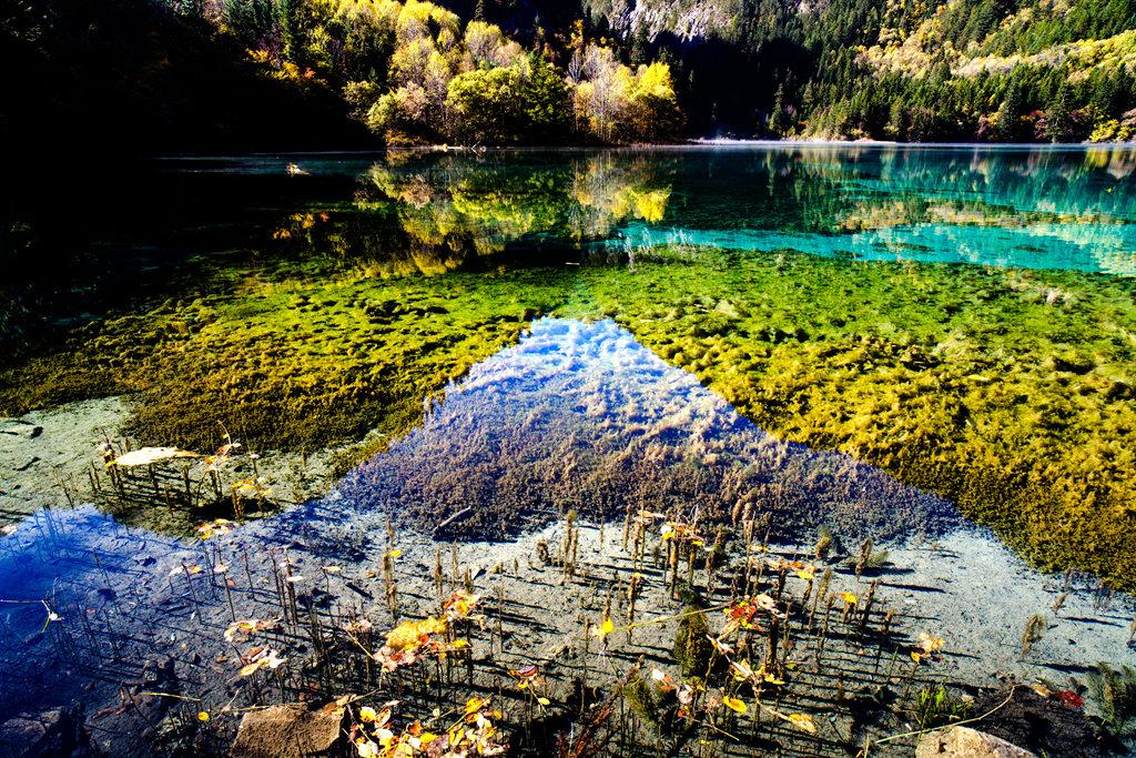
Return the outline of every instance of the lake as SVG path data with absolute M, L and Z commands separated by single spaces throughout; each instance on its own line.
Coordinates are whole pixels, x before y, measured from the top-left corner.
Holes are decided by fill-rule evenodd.
M 729 524 L 799 560 L 826 534 L 856 563 L 855 583 L 869 562 L 915 572 L 903 582 L 881 575 L 899 593 L 926 582 L 930 613 L 977 657 L 954 675 L 981 676 L 1010 660 L 1026 617 L 1060 600 L 1102 627 L 1054 618 L 1082 649 L 1049 648 L 1039 666 L 1134 660 L 1127 633 L 1136 544 L 1136 148 L 953 147 L 728 145 L 609 151 L 392 151 L 386 154 L 165 157 L 111 183 L 81 211 L 64 202 L 53 213 L 81 218 L 63 239 L 44 214 L 19 264 L 6 324 L 16 349 L 0 370 L 0 507 L 9 520 L 0 576 L 11 638 L 82 672 L 67 685 L 12 658 L 0 701 L 8 714 L 34 681 L 40 705 L 88 679 L 99 693 L 160 648 L 177 659 L 176 645 L 138 632 L 116 641 L 112 629 L 170 625 L 176 641 L 198 636 L 184 615 L 224 626 L 237 611 L 208 567 L 223 565 L 259 604 L 283 554 L 308 567 L 331 618 L 370 593 L 339 596 L 340 571 L 314 578 L 312 565 L 362 571 L 400 535 L 407 582 L 429 581 L 435 543 L 471 544 L 491 577 L 511 563 L 518 593 L 523 552 L 560 539 L 566 513 L 596 529 L 596 549 L 640 517 L 706 526 L 705 543 Z M 1019 588 L 969 614 L 966 607 L 983 576 Z M 177 446 L 149 464 L 129 465 L 130 449 Z M 207 675 L 179 670 L 201 699 L 217 698 Z

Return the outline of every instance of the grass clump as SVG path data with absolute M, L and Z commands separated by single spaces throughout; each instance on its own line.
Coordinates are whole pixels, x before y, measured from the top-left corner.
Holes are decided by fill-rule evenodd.
M 627 681 L 622 690 L 624 698 L 630 711 L 644 723 L 657 733 L 664 733 L 668 730 L 669 720 L 666 715 L 659 691 L 641 674 L 636 674 Z
M 1106 729 L 1120 739 L 1130 743 L 1136 739 L 1136 669 L 1125 664 L 1117 668 L 1102 662 L 1095 672 L 1086 677 L 1085 682 L 1091 698 Z
M 707 671 L 713 654 L 713 648 L 708 638 L 710 629 L 705 612 L 697 603 L 688 602 L 682 610 L 675 636 L 673 650 L 674 656 L 684 677 L 704 675 Z
M 1048 619 L 1042 614 L 1034 614 L 1027 621 L 1022 633 L 1020 641 L 1021 647 L 1021 656 L 1023 659 L 1029 655 L 1035 644 L 1042 640 L 1048 628 Z
M 971 712 L 971 704 L 941 683 L 934 686 L 921 687 L 915 694 L 909 709 L 919 729 L 931 729 L 953 723 L 967 718 Z

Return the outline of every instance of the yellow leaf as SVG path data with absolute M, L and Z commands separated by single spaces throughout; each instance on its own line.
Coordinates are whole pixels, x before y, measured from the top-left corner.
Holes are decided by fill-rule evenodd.
M 739 714 L 743 714 L 747 712 L 747 705 L 743 700 L 725 695 L 724 695 L 722 699 L 723 704 Z
M 422 636 L 445 632 L 446 624 L 444 619 L 429 617 L 419 621 L 403 621 L 387 634 L 387 645 L 393 650 L 397 651 L 417 646 Z
M 197 719 L 202 722 L 208 722 L 210 719 L 210 714 L 205 711 L 199 711 L 197 715 Z
M 929 654 L 941 651 L 945 643 L 943 639 L 939 637 L 931 635 L 925 632 L 922 632 L 918 635 L 917 644 L 924 652 Z
M 239 671 L 239 675 L 242 677 L 246 677 L 250 676 L 260 669 L 261 665 L 259 661 L 250 663 L 242 667 Z
M 815 734 L 817 731 L 813 718 L 807 714 L 794 713 L 787 716 L 788 721 L 797 727 L 811 734 Z
M 814 571 L 810 568 L 802 568 L 795 572 L 797 576 L 803 580 L 807 581 L 811 581 L 814 577 Z
M 756 675 L 747 659 L 740 662 L 731 661 L 730 665 L 734 678 L 738 681 L 746 681 Z
M 615 630 L 614 624 L 610 617 L 605 617 L 600 625 L 593 630 L 593 634 L 599 637 L 605 637 L 610 634 Z
M 486 700 L 480 697 L 474 696 L 467 701 L 465 710 L 466 714 L 471 714 L 476 712 L 482 708 L 486 704 Z
M 395 548 L 390 550 L 386 553 L 387 557 L 394 559 L 399 558 L 402 554 L 402 550 Z
M 376 758 L 379 754 L 379 746 L 374 742 L 364 737 L 358 737 L 355 742 L 357 753 L 360 758 Z
M 765 673 L 763 676 L 764 681 L 771 684 L 780 686 L 785 684 L 785 681 L 777 678 L 773 674 Z
M 365 723 L 374 722 L 377 718 L 377 713 L 373 707 L 365 706 L 360 709 L 359 716 L 360 720 Z
M 857 596 L 851 592 L 846 591 L 841 593 L 841 597 L 844 602 L 849 605 L 855 605 L 858 600 Z
M 545 697 L 538 697 L 537 702 L 542 706 L 546 706 L 550 705 L 550 700 Z

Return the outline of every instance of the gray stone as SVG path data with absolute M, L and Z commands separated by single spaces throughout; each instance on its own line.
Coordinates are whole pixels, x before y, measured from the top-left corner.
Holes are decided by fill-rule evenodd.
M 917 744 L 915 754 L 916 758 L 1037 758 L 1034 753 L 1020 748 L 1005 740 L 970 728 L 959 726 L 953 726 L 923 735 Z
M 320 709 L 310 710 L 306 704 L 297 703 L 274 706 L 246 713 L 241 722 L 236 739 L 230 749 L 230 757 L 235 758 L 297 758 L 330 750 L 341 737 L 345 711 L 344 707 L 331 704 Z
M 70 709 L 57 708 L 37 713 L 22 713 L 0 724 L 0 755 L 16 758 L 31 758 L 35 756 L 83 756 L 89 754 L 89 744 L 82 731 L 80 721 Z

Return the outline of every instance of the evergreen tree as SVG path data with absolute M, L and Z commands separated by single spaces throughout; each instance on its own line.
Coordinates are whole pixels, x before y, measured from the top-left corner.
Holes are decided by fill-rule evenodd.
M 774 135 L 781 136 L 785 136 L 789 131 L 791 127 L 789 115 L 786 109 L 785 98 L 785 88 L 783 82 L 777 89 L 773 103 L 771 115 L 769 121 L 769 129 Z
M 1070 86 L 1066 83 L 1061 85 L 1057 95 L 1050 107 L 1046 112 L 1046 124 L 1045 137 L 1054 143 L 1071 141 L 1072 137 L 1071 119 L 1072 113 Z

